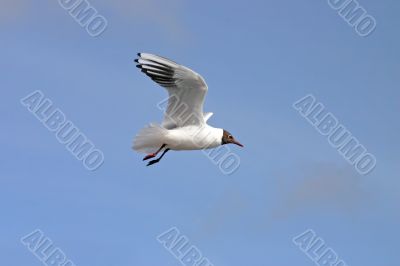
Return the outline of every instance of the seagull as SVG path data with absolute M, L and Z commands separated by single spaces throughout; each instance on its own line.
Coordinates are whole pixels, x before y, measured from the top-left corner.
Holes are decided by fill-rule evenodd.
M 139 69 L 154 81 L 166 89 L 168 93 L 168 101 L 161 125 L 152 123 L 140 130 L 133 141 L 133 150 L 147 154 L 143 159 L 143 161 L 155 158 L 161 151 L 162 153 L 159 158 L 149 161 L 147 166 L 158 163 L 169 150 L 198 150 L 214 148 L 221 145 L 230 144 L 234 144 L 243 147 L 226 129 L 212 127 L 206 123 L 213 113 L 203 113 L 203 106 L 208 87 L 203 77 L 187 67 L 178 64 L 166 58 L 152 54 L 146 53 L 138 53 L 138 57 L 135 61 Z

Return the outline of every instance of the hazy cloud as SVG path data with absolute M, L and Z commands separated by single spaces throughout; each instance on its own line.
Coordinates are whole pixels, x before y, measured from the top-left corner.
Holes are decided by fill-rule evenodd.
M 183 0 L 171 0 L 167 1 L 161 0 L 117 0 L 113 1 L 105 0 L 94 0 L 89 2 L 100 11 L 112 11 L 103 13 L 113 14 L 129 22 L 133 22 L 138 25 L 149 26 L 157 26 L 163 32 L 173 38 L 182 36 L 185 32 L 181 19 L 184 11 Z M 33 5 L 35 2 L 27 0 L 0 0 L 0 23 L 9 22 L 16 22 L 28 16 L 34 7 Z M 54 0 L 54 2 L 44 2 L 50 5 L 59 6 L 58 0 Z M 42 6 L 44 3 L 40 3 Z
M 24 17 L 27 13 L 31 5 L 31 2 L 26 0 L 0 0 L 0 23 L 15 22 L 19 20 Z
M 165 32 L 174 37 L 181 36 L 184 32 L 183 23 L 180 19 L 183 13 L 183 0 L 171 0 L 167 1 L 163 0 L 118 0 L 114 1 L 104 0 L 96 0 L 115 10 L 117 14 L 121 15 L 123 19 L 134 21 L 138 23 L 143 23 L 143 25 L 157 25 Z
M 269 230 L 279 222 L 290 219 L 297 219 L 299 215 L 314 215 L 323 214 L 344 215 L 350 217 L 357 215 L 368 209 L 373 202 L 373 198 L 371 194 L 364 189 L 365 177 L 361 176 L 350 166 L 346 165 L 343 168 L 332 164 L 317 164 L 310 165 L 298 170 L 298 173 L 285 174 L 272 178 L 277 181 L 273 188 L 276 193 L 268 198 L 274 198 L 274 202 L 262 202 L 262 200 L 252 203 L 248 195 L 244 194 L 238 188 L 225 191 L 218 200 L 200 222 L 200 231 L 203 236 L 215 235 L 225 228 L 231 226 L 236 226 L 236 221 L 244 222 L 249 229 L 257 233 L 261 230 Z M 258 210 L 257 214 L 250 217 L 245 217 L 249 210 Z M 270 194 L 271 186 L 266 189 L 265 195 Z
M 363 209 L 367 208 L 371 195 L 364 190 L 362 186 L 364 177 L 361 176 L 351 168 L 347 166 L 343 168 L 327 164 L 325 165 L 318 165 L 307 168 L 298 174 L 302 177 L 293 180 L 294 184 L 285 186 L 280 188 L 281 200 L 277 207 L 272 214 L 272 219 L 284 219 L 296 214 L 300 214 L 311 210 L 321 212 L 325 211 L 328 213 L 337 212 L 347 214 L 353 214 Z

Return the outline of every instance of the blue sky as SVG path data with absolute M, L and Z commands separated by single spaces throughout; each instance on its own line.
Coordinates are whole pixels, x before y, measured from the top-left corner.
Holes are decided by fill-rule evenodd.
M 20 242 L 20 238 L 38 228 L 77 265 L 116 266 L 139 265 L 182 265 L 155 238 L 175 225 L 216 266 L 315 265 L 312 261 L 292 243 L 292 238 L 311 228 L 349 265 L 398 266 L 399 210 L 399 129 L 399 30 L 398 1 L 358 1 L 377 20 L 377 28 L 369 37 L 361 37 L 324 1 L 217 1 L 185 2 L 180 0 L 118 1 L 93 0 L 89 2 L 108 20 L 108 28 L 101 36 L 93 38 L 55 1 L 1 0 L 0 21 L 1 37 L 0 83 L 3 94 L 1 113 L 3 128 L 0 134 L 1 150 L 0 213 L 0 265 L 42 265 L 40 261 Z M 169 152 L 159 164 L 147 168 L 141 160 L 143 155 L 130 150 L 132 138 L 147 123 L 163 119 L 155 104 L 166 97 L 165 91 L 140 73 L 133 62 L 138 51 L 159 54 L 192 68 L 206 79 L 209 87 L 204 110 L 215 112 L 209 124 L 228 129 L 246 148 L 230 147 L 241 159 L 240 168 L 230 176 L 224 175 L 201 151 Z M 95 172 L 87 171 L 19 101 L 34 90 L 41 90 L 105 155 L 104 164 Z M 377 158 L 377 166 L 368 176 L 361 176 L 292 106 L 293 102 L 311 93 Z

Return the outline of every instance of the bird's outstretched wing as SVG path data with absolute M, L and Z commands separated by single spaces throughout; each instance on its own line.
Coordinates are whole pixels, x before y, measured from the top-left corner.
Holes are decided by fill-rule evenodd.
M 169 94 L 168 104 L 166 110 L 162 126 L 169 129 L 177 127 L 182 127 L 190 125 L 203 125 L 207 121 L 203 115 L 203 104 L 208 88 L 204 80 L 200 75 L 188 68 L 178 64 L 170 60 L 156 55 L 145 53 L 138 53 L 139 58 L 134 61 L 138 63 L 137 67 L 154 81 L 163 87 L 166 88 Z

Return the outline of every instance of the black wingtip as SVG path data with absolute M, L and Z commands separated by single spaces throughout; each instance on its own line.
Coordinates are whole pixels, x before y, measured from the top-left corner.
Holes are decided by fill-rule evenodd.
M 141 57 L 141 53 L 137 53 L 138 56 Z
M 142 69 L 142 65 L 136 65 L 136 67 Z
M 134 62 L 139 63 L 138 59 L 135 59 Z

